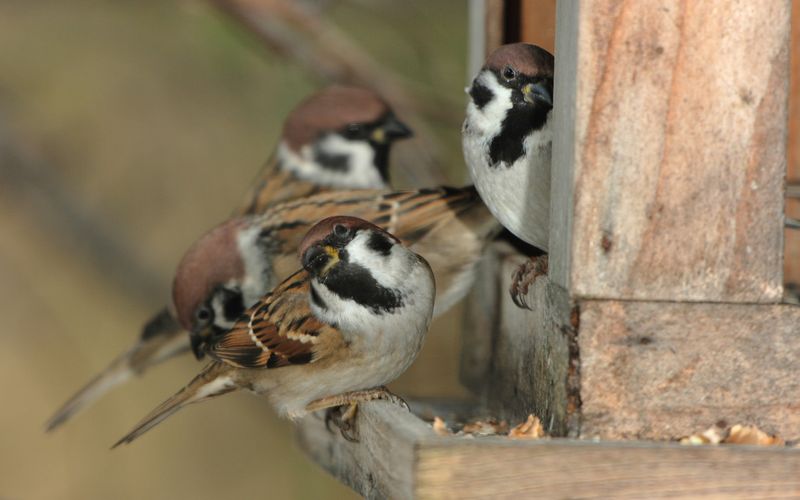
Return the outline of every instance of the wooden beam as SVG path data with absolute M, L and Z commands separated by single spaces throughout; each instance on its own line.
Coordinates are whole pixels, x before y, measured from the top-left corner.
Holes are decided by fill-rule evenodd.
M 556 0 L 521 0 L 520 5 L 520 41 L 538 45 L 553 53 L 555 49 L 555 36 Z
M 558 2 L 553 193 L 551 248 L 553 279 L 577 297 L 617 299 L 735 302 L 776 302 L 782 299 L 783 197 L 786 147 L 790 0 L 691 2 L 668 0 L 645 2 L 563 0 Z
M 800 182 L 800 0 L 793 0 L 792 12 L 791 59 L 791 79 L 789 99 L 789 129 L 787 175 L 788 180 L 795 183 Z M 800 231 L 794 230 L 786 230 L 785 237 L 784 277 L 786 283 L 800 284 Z M 791 199 L 786 201 L 786 214 L 792 217 L 800 219 L 800 199 Z
M 380 401 L 360 405 L 357 426 L 359 444 L 344 440 L 334 426 L 332 432 L 327 429 L 320 414 L 310 415 L 300 422 L 297 435 L 300 446 L 319 464 L 340 480 L 367 498 L 412 498 L 414 490 L 414 477 L 417 460 L 416 444 L 426 437 L 435 437 L 432 427 L 398 406 L 390 403 Z
M 430 425 L 398 407 L 387 402 L 372 402 L 360 406 L 357 424 L 360 440 L 356 443 L 346 441 L 336 432 L 328 432 L 319 416 L 309 416 L 298 424 L 300 446 L 323 467 L 367 498 L 433 498 L 546 497 L 550 498 L 595 497 L 689 498 L 723 496 L 727 498 L 788 497 L 800 494 L 800 450 L 738 446 L 683 446 L 672 443 L 623 443 L 579 441 L 564 439 L 525 441 L 496 437 L 474 438 L 435 435 Z
M 721 420 L 731 423 L 751 423 L 791 440 L 800 438 L 800 307 L 791 305 L 700 304 L 608 301 L 582 301 L 580 305 L 580 328 L 577 336 L 580 354 L 581 436 L 609 439 L 662 439 L 677 438 L 708 427 Z
M 506 258 L 498 275 L 501 306 L 495 327 L 483 333 L 492 339 L 487 358 L 484 378 L 474 380 L 470 388 L 481 396 L 493 415 L 518 422 L 531 412 L 539 417 L 551 435 L 611 439 L 675 439 L 707 428 L 718 421 L 756 425 L 791 440 L 800 437 L 800 307 L 793 305 L 686 303 L 641 301 L 571 300 L 564 290 L 545 279 L 537 280 L 527 296 L 533 311 L 519 309 L 504 297 L 516 260 Z M 464 343 L 464 350 L 486 349 L 485 345 Z M 478 355 L 465 353 L 462 359 Z

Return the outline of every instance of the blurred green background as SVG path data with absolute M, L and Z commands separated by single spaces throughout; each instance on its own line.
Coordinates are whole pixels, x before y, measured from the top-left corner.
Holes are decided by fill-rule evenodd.
M 356 496 L 304 457 L 294 444 L 291 425 L 277 419 L 265 402 L 247 394 L 236 394 L 183 411 L 133 445 L 112 452 L 107 448 L 147 412 L 190 379 L 200 366 L 188 357 L 164 365 L 118 389 L 52 435 L 43 434 L 43 422 L 70 395 L 132 342 L 145 318 L 168 299 L 172 272 L 182 253 L 195 238 L 228 215 L 275 144 L 283 118 L 298 101 L 321 84 L 307 70 L 272 53 L 241 26 L 201 0 L 116 2 L 44 0 L 4 0 L 0 5 L 0 314 L 2 318 L 0 442 L 0 498 L 348 498 Z M 459 126 L 466 75 L 466 2 L 420 0 L 402 1 L 315 1 L 315 9 L 378 61 L 406 78 L 405 87 L 424 97 L 437 119 L 427 120 L 449 181 L 460 185 L 465 178 L 460 151 Z M 460 310 L 437 321 L 419 360 L 393 387 L 406 395 L 454 395 L 463 392 L 457 382 Z M 399 143 L 394 154 L 414 152 L 420 142 Z M 408 185 L 408 178 L 397 174 L 399 185 Z

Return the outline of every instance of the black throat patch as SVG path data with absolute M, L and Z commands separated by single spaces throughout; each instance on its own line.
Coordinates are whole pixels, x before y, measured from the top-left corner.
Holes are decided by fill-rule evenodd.
M 490 166 L 498 169 L 503 161 L 508 168 L 524 154 L 523 140 L 532 132 L 540 129 L 546 124 L 549 109 L 529 109 L 513 106 L 507 113 L 503 121 L 500 133 L 493 138 L 489 150 Z
M 368 308 L 375 314 L 391 313 L 404 304 L 399 290 L 385 287 L 378 283 L 369 271 L 361 265 L 348 262 L 341 262 L 329 271 L 325 277 L 320 280 L 330 291 L 347 300 L 352 300 L 360 305 Z

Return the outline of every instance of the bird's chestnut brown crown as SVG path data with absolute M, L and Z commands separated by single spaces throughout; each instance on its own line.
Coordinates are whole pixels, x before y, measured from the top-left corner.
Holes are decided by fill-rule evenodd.
M 513 95 L 516 104 L 537 104 L 548 109 L 552 108 L 553 79 L 554 71 L 554 56 L 539 46 L 523 43 L 516 43 L 502 46 L 495 50 L 489 57 L 484 66 L 484 70 L 489 70 L 495 74 L 500 84 L 516 91 Z
M 173 284 L 173 302 L 178 320 L 184 328 L 191 331 L 198 319 L 203 322 L 208 318 L 194 318 L 216 288 L 232 281 L 241 281 L 246 270 L 237 245 L 237 233 L 246 223 L 245 218 L 235 218 L 224 223 L 205 234 L 191 246 L 182 259 L 177 269 Z
M 297 151 L 304 146 L 312 143 L 326 133 L 337 132 L 346 138 L 354 140 L 362 139 L 371 140 L 375 128 L 380 127 L 381 131 L 380 143 L 411 136 L 411 130 L 403 123 L 397 119 L 388 104 L 374 92 L 368 89 L 338 85 L 332 85 L 312 95 L 299 104 L 286 119 L 283 130 L 283 138 L 292 149 Z

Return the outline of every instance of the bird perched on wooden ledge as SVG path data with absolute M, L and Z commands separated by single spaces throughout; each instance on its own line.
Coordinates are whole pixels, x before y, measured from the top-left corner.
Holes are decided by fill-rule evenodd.
M 391 146 L 397 140 L 411 136 L 411 130 L 397 118 L 386 102 L 372 90 L 333 84 L 305 99 L 287 117 L 277 149 L 260 173 L 242 204 L 235 210 L 235 214 L 258 214 L 279 203 L 319 193 L 341 189 L 383 189 L 389 187 L 388 161 Z M 156 364 L 188 350 L 188 339 L 173 313 L 165 309 L 156 314 L 146 323 L 136 344 L 124 352 L 65 403 L 46 424 L 47 431 L 53 430 L 112 389 Z M 247 304 L 238 304 L 235 314 L 239 315 Z M 258 289 L 257 297 L 269 290 L 262 287 Z
M 505 228 L 522 240 L 545 251 L 548 249 L 549 224 L 554 58 L 549 52 L 535 45 L 518 43 L 502 46 L 492 53 L 467 90 L 470 97 L 462 130 L 462 141 L 464 156 L 476 188 L 489 209 Z M 518 305 L 523 306 L 528 285 L 538 276 L 547 271 L 547 255 L 531 259 L 516 273 L 511 293 Z
M 187 405 L 241 389 L 265 396 L 282 416 L 298 418 L 311 411 L 349 404 L 353 410 L 359 402 L 375 399 L 396 399 L 383 386 L 401 375 L 417 356 L 429 326 L 433 310 L 435 291 L 433 274 L 426 260 L 403 246 L 397 238 L 372 224 L 352 217 L 332 217 L 319 222 L 306 235 L 299 248 L 303 269 L 293 274 L 246 312 L 229 331 L 209 344 L 206 351 L 214 361 L 183 389 L 154 410 L 113 446 L 131 442 L 171 415 Z
M 500 226 L 483 204 L 472 187 L 464 188 L 429 188 L 409 191 L 389 192 L 365 190 L 332 192 L 281 204 L 259 216 L 233 219 L 210 231 L 187 252 L 177 270 L 173 288 L 173 302 L 177 316 L 185 328 L 189 330 L 196 355 L 202 357 L 206 343 L 230 328 L 241 312 L 242 305 L 248 306 L 294 270 L 294 254 L 306 230 L 320 219 L 336 214 L 358 217 L 369 221 L 393 234 L 414 251 L 427 259 L 436 277 L 437 295 L 434 316 L 441 314 L 467 293 L 474 279 L 476 267 L 488 242 L 500 230 Z

